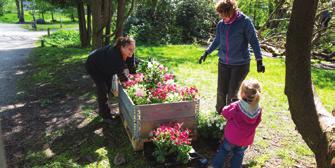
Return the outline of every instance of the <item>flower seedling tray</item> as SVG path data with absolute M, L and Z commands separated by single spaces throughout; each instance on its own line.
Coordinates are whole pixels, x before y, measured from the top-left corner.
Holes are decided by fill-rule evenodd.
M 194 141 L 196 139 L 197 117 L 199 110 L 199 100 L 191 101 L 187 101 L 171 103 L 163 103 L 140 105 L 135 105 L 129 97 L 124 89 L 119 84 L 119 106 L 120 114 L 122 121 L 132 145 L 134 150 L 137 151 L 143 150 L 144 142 L 148 142 L 150 139 L 150 132 L 158 127 L 164 123 L 174 122 L 183 123 L 183 128 L 187 128 L 191 130 L 191 137 Z

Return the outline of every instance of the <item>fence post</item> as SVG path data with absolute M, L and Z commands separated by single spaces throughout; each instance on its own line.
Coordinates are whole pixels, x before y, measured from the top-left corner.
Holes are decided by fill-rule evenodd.
M 41 39 L 41 47 L 45 47 L 45 40 L 43 39 Z
M 50 28 L 47 28 L 48 37 L 50 37 Z

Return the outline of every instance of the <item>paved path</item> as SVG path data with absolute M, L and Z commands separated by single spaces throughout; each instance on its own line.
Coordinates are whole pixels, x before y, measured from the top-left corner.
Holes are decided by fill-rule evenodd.
M 25 72 L 19 71 L 20 67 L 25 65 L 26 61 L 31 50 L 34 46 L 34 42 L 45 32 L 34 32 L 28 31 L 20 27 L 20 25 L 12 24 L 0 24 L 0 112 L 13 101 L 15 100 L 16 92 L 16 82 L 17 78 Z
M 27 59 L 30 52 L 34 46 L 34 44 L 42 34 L 45 34 L 45 32 L 33 32 L 20 28 L 20 25 L 12 24 L 0 24 L 0 113 L 2 117 L 5 111 L 11 109 L 15 109 L 15 107 L 20 106 L 16 101 L 16 96 L 20 93 L 17 93 L 16 84 L 17 80 L 25 73 L 22 69 L 27 63 Z M 4 167 L 3 163 L 2 143 L 0 137 L 0 167 Z M 1 126 L 0 128 L 0 135 L 4 137 L 10 136 L 11 133 L 7 132 L 3 132 L 3 134 L 1 134 Z M 2 128 L 4 129 L 10 127 L 15 130 L 16 125 L 8 126 Z M 7 138 L 6 148 L 10 145 L 11 141 Z M 15 114 L 21 114 L 19 112 Z M 9 157 L 8 159 L 13 157 Z M 8 166 L 10 167 L 10 163 Z

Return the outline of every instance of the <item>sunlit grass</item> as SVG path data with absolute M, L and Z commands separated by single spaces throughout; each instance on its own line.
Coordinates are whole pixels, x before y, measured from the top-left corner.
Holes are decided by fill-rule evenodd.
M 37 24 L 37 31 L 45 31 L 49 29 L 51 30 L 62 29 L 77 29 L 79 25 L 78 24 L 77 22 L 64 22 L 62 23 L 58 22 L 56 23 L 51 23 L 41 24 Z M 29 30 L 35 30 L 31 27 L 33 26 L 29 23 L 27 24 L 22 24 L 22 27 Z

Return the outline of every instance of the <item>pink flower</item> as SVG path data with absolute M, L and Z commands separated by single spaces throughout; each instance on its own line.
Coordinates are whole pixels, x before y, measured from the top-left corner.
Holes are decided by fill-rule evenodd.
M 137 89 L 135 95 L 139 97 L 143 97 L 145 92 L 143 89 Z
M 174 79 L 174 75 L 169 73 L 165 74 L 164 75 L 163 79 L 164 81 L 173 80 Z

